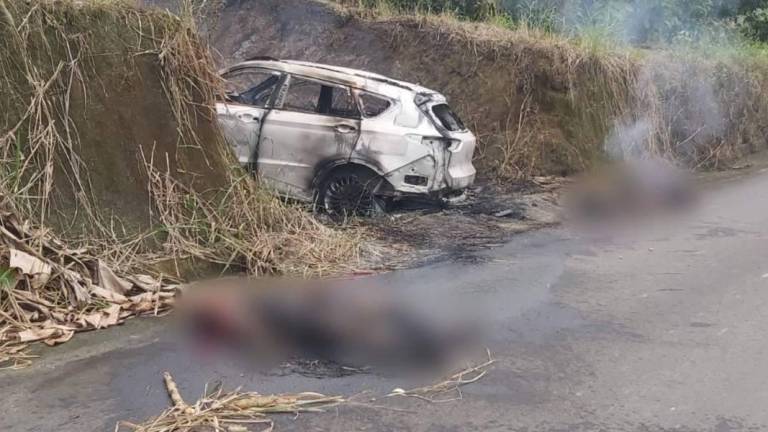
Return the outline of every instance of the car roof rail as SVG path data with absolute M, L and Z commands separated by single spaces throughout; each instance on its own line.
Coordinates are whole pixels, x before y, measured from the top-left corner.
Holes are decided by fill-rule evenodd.
M 280 61 L 279 59 L 269 56 L 256 56 L 248 58 L 244 61 Z

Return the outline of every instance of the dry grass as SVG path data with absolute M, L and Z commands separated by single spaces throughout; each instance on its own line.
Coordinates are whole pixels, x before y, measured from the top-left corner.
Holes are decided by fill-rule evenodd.
M 489 369 L 495 362 L 491 355 L 490 351 L 488 351 L 488 360 L 483 363 L 468 367 L 435 384 L 406 390 L 402 389 L 396 389 L 387 396 L 401 396 L 410 397 L 433 403 L 444 403 L 458 401 L 463 399 L 461 387 L 477 382 L 487 375 Z M 452 393 L 450 398 L 445 396 Z
M 154 169 L 149 161 L 147 167 L 150 177 L 150 192 L 157 207 L 156 217 L 163 233 L 164 252 L 155 258 L 173 257 L 176 267 L 179 261 L 192 258 L 220 265 L 222 272 L 235 270 L 257 276 L 276 272 L 303 276 L 326 275 L 357 270 L 361 257 L 361 245 L 365 239 L 362 231 L 351 227 L 343 231 L 334 230 L 307 216 L 306 209 L 288 205 L 258 187 L 250 176 L 245 174 L 236 177 L 233 170 L 229 188 L 214 195 L 204 196 L 182 185 L 166 172 Z
M 138 274 L 122 277 L 118 276 L 109 265 L 85 249 L 70 249 L 49 231 L 42 231 L 22 222 L 12 212 L 0 212 L 0 250 L 4 252 L 0 262 L 2 270 L 0 277 L 0 368 L 19 368 L 28 365 L 33 357 L 24 351 L 28 343 L 40 341 L 53 345 L 68 341 L 75 332 L 110 327 L 121 323 L 127 318 L 143 314 L 158 315 L 167 311 L 173 301 L 177 288 L 173 281 L 144 274 Z

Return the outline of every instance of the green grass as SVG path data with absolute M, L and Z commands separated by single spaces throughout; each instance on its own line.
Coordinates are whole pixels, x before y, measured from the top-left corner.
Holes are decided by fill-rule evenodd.
M 15 270 L 8 267 L 0 267 L 0 289 L 7 290 L 15 286 L 16 282 Z
M 594 52 L 609 52 L 624 51 L 636 56 L 649 48 L 668 50 L 700 50 L 706 57 L 713 53 L 720 55 L 738 52 L 741 57 L 748 56 L 763 58 L 768 52 L 768 43 L 756 41 L 745 37 L 736 28 L 721 23 L 703 24 L 692 32 L 679 34 L 665 42 L 657 41 L 650 46 L 644 45 L 642 49 L 634 47 L 622 37 L 624 29 L 611 11 L 601 15 L 600 11 L 585 24 L 567 24 L 556 8 L 539 6 L 535 1 L 528 6 L 519 5 L 514 14 L 494 7 L 472 15 L 467 3 L 430 0 L 333 0 L 338 3 L 372 11 L 376 16 L 387 17 L 402 15 L 420 16 L 429 15 L 440 15 L 462 21 L 480 22 L 500 28 L 516 31 L 532 32 L 560 37 L 572 41 L 582 47 Z

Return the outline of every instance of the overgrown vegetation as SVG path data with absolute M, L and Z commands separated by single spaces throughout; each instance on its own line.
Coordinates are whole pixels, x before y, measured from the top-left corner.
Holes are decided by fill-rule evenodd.
M 221 88 L 208 48 L 200 43 L 188 6 L 181 18 L 164 12 L 137 9 L 129 1 L 48 1 L 0 0 L 0 149 L 0 271 L 5 276 L 0 295 L 0 361 L 19 359 L 19 349 L 6 344 L 45 339 L 52 343 L 66 341 L 74 331 L 113 325 L 131 315 L 161 312 L 173 296 L 166 291 L 189 276 L 205 276 L 217 272 L 327 274 L 354 268 L 359 260 L 360 235 L 352 231 L 342 233 L 321 225 L 309 214 L 261 191 L 252 178 L 237 168 L 215 122 L 214 101 Z
M 342 0 L 345 4 L 406 14 L 413 13 L 451 14 L 459 18 L 477 21 L 488 21 L 512 27 L 527 26 L 565 34 L 583 34 L 593 32 L 610 33 L 612 37 L 621 39 L 634 44 L 665 43 L 681 39 L 686 40 L 726 33 L 735 30 L 757 41 L 768 41 L 768 3 L 764 0 Z

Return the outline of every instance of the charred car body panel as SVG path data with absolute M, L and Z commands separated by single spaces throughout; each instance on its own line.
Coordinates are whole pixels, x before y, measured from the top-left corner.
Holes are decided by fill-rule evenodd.
M 435 194 L 466 189 L 474 182 L 475 174 L 472 159 L 475 147 L 475 137 L 450 110 L 443 95 L 420 86 L 357 70 L 294 61 L 254 60 L 238 64 L 221 72 L 228 84 L 228 101 L 216 105 L 219 121 L 241 164 L 255 168 L 263 180 L 279 193 L 309 201 L 314 200 L 324 177 L 340 167 L 352 165 L 365 168 L 386 181 L 379 184 L 376 193 L 384 195 Z

